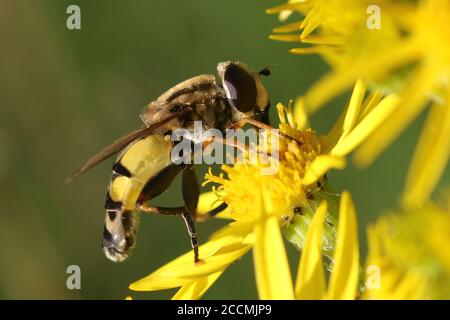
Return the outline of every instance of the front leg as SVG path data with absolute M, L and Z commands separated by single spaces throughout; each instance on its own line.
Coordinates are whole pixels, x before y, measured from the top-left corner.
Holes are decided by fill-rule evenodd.
M 248 124 L 256 128 L 268 130 L 272 131 L 271 132 L 272 134 L 273 130 L 277 131 L 273 133 L 277 135 L 277 136 L 292 140 L 300 144 L 304 143 L 300 141 L 293 137 L 292 137 L 285 133 L 281 132 L 277 129 L 263 122 L 250 118 L 243 118 L 234 123 L 231 127 L 231 129 L 239 129 Z

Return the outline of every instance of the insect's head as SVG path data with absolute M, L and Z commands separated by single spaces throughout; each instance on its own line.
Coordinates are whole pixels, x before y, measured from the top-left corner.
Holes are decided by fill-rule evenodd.
M 113 210 L 107 210 L 105 220 L 105 224 L 103 233 L 102 246 L 104 252 L 107 258 L 115 262 L 120 262 L 126 260 L 128 257 L 131 249 L 135 242 L 135 236 L 137 225 L 137 214 L 131 211 Z
M 269 69 L 262 69 L 259 73 L 252 70 L 244 63 L 237 61 L 226 61 L 218 64 L 217 69 L 228 101 L 232 109 L 233 119 L 235 121 L 248 117 L 251 117 L 264 122 L 268 124 L 268 115 L 270 103 L 267 91 L 262 84 L 260 77 L 262 75 L 266 76 L 270 74 Z

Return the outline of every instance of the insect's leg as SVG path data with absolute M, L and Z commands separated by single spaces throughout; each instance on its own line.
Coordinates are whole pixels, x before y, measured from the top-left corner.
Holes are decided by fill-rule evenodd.
M 199 194 L 199 185 L 195 175 L 194 166 L 176 165 L 170 165 L 148 181 L 140 195 L 136 205 L 138 209 L 145 213 L 156 213 L 166 215 L 181 215 L 185 222 L 191 239 L 191 243 L 194 250 L 194 257 L 196 263 L 200 262 L 198 250 L 198 242 L 193 219 L 191 215 L 195 215 L 195 211 L 197 206 Z M 183 198 L 185 202 L 185 206 L 175 207 L 171 208 L 156 206 L 151 206 L 146 202 L 152 199 L 168 188 L 170 184 L 176 176 L 183 169 L 182 187 L 183 185 Z
M 195 172 L 195 168 L 192 164 L 184 169 L 182 176 L 182 193 L 184 202 L 187 209 L 193 218 L 196 216 L 196 211 L 199 197 L 200 193 L 200 186 Z
M 302 144 L 302 142 L 290 136 L 289 135 L 279 131 L 279 130 L 265 123 L 254 119 L 248 118 L 244 118 L 240 120 L 239 120 L 232 125 L 230 129 L 237 129 L 241 128 L 247 124 L 251 125 L 254 127 L 267 130 L 276 130 L 275 132 L 271 131 L 272 132 L 277 135 L 277 136 L 286 138 L 290 140 L 296 141 L 298 143 Z
M 195 217 L 195 221 L 202 222 L 206 221 L 218 214 L 224 210 L 228 207 L 228 204 L 224 202 L 218 206 L 204 214 L 200 215 L 198 215 Z
M 196 211 L 199 197 L 200 193 L 200 186 L 195 173 L 195 167 L 192 165 L 185 168 L 182 175 L 182 192 L 183 198 L 187 212 L 183 213 L 183 218 L 186 224 L 189 234 L 191 238 L 191 244 L 193 248 L 194 252 L 194 258 L 196 263 L 200 262 L 199 255 L 197 234 L 195 228 L 194 219 L 196 216 Z
M 228 139 L 224 139 L 220 137 L 214 137 L 209 140 L 204 141 L 203 144 L 203 149 L 204 149 L 210 144 L 216 142 L 221 143 L 221 144 L 230 146 L 242 151 L 243 152 L 245 152 L 247 149 L 246 145 L 241 143 L 238 141 L 236 141 Z
M 182 165 L 171 164 L 149 179 L 142 190 L 138 198 L 137 203 L 137 207 L 142 207 L 145 212 L 150 211 L 145 209 L 146 207 L 146 202 L 154 198 L 163 192 L 167 189 L 178 174 L 183 170 L 185 166 L 181 164 Z
M 149 206 L 145 204 L 138 205 L 138 209 L 146 213 L 154 213 L 166 215 L 179 216 L 181 215 L 183 218 L 187 227 L 191 242 L 191 245 L 194 251 L 194 263 L 200 263 L 201 261 L 199 258 L 198 240 L 193 218 L 190 213 L 185 206 L 175 207 L 171 207 Z
M 185 214 L 186 210 L 185 206 L 175 207 L 171 207 L 149 206 L 147 203 L 137 204 L 137 209 L 145 213 L 149 213 L 153 214 L 153 213 L 165 215 L 180 215 Z
M 238 129 L 243 127 L 244 125 L 249 124 L 255 127 L 268 130 L 275 129 L 275 128 L 270 125 L 267 124 L 251 118 L 243 118 L 239 120 L 231 125 L 231 129 Z
M 182 189 L 183 197 L 186 207 L 195 221 L 203 222 L 213 217 L 227 208 L 227 204 L 225 203 L 220 204 L 220 205 L 204 214 L 200 215 L 197 214 L 197 207 L 200 191 L 200 186 L 196 175 L 194 166 L 189 166 L 183 171 L 182 182 Z
M 196 264 L 201 263 L 201 259 L 199 257 L 199 252 L 197 235 L 193 219 L 191 213 L 186 211 L 183 215 L 182 215 L 189 233 L 191 240 L 191 245 L 194 251 L 194 261 Z

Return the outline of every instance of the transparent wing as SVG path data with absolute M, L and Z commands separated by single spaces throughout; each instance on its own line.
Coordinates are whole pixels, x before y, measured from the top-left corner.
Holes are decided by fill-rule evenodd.
M 161 126 L 176 118 L 177 118 L 189 112 L 189 109 L 183 109 L 173 113 L 169 116 L 159 121 L 154 123 L 147 127 L 142 128 L 134 131 L 120 138 L 115 141 L 110 145 L 92 157 L 82 166 L 77 170 L 69 177 L 64 181 L 67 183 L 71 183 L 76 178 L 95 166 L 111 156 L 115 154 L 124 148 L 136 139 L 150 135 L 154 131 Z

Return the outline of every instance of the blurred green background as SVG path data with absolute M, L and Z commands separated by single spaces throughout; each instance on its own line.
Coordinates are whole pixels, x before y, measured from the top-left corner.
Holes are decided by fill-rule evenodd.
M 301 94 L 328 69 L 318 57 L 289 55 L 286 50 L 293 45 L 269 41 L 267 37 L 273 27 L 279 24 L 275 16 L 267 16 L 263 10 L 283 1 L 232 0 L 222 1 L 200 0 L 181 1 L 41 0 L 0 0 L 0 197 L 1 202 L 0 243 L 0 298 L 121 299 L 130 294 L 135 298 L 167 299 L 175 290 L 149 293 L 132 293 L 127 288 L 130 283 L 148 274 L 159 266 L 189 249 L 189 243 L 183 220 L 171 217 L 147 216 L 142 218 L 134 254 L 126 263 L 114 264 L 105 258 L 100 248 L 104 214 L 103 206 L 112 160 L 108 161 L 70 185 L 64 185 L 63 180 L 88 157 L 119 136 L 141 125 L 137 115 L 146 104 L 177 82 L 202 73 L 215 73 L 216 62 L 233 59 L 244 61 L 256 69 L 269 65 L 274 66 L 272 76 L 264 80 L 273 102 L 285 102 Z M 423 120 L 423 115 L 367 170 L 357 170 L 350 164 L 347 170 L 332 173 L 329 180 L 337 190 L 349 189 L 352 193 L 359 213 L 361 248 L 365 252 L 365 228 L 382 210 L 394 207 L 400 194 L 408 164 Z M 206 298 L 257 298 L 251 254 L 247 254 L 240 262 L 233 264 L 204 297 Z M 335 122 L 348 94 L 312 116 L 312 124 L 317 131 L 325 133 Z M 66 27 L 66 7 L 71 4 L 80 5 L 82 29 L 70 31 Z M 70 291 L 66 287 L 66 267 L 72 264 L 80 265 L 82 289 Z M 182 203 L 177 182 L 154 203 L 173 206 Z M 198 226 L 201 242 L 223 223 L 213 221 Z M 297 265 L 297 253 L 289 247 L 293 268 Z M 448 171 L 440 184 L 448 184 L 450 179 Z M 198 174 L 203 175 L 205 167 Z

